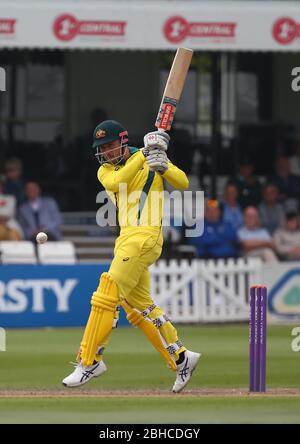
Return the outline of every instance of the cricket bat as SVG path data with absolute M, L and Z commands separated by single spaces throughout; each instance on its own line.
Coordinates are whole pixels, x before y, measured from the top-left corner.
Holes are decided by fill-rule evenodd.
M 176 110 L 176 108 L 182 92 L 193 54 L 193 50 L 185 48 L 178 48 L 174 59 L 172 65 L 165 88 L 155 125 L 159 131 L 167 131 L 171 128 Z

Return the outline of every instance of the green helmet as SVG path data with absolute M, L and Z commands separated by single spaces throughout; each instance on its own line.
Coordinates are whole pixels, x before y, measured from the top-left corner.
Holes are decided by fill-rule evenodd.
M 128 133 L 126 129 L 118 122 L 113 120 L 105 120 L 96 126 L 93 135 L 93 143 L 92 147 L 96 149 L 96 157 L 100 163 L 110 163 L 117 164 L 123 161 L 124 154 L 125 150 L 128 145 Z M 105 144 L 113 142 L 113 141 L 118 140 L 120 141 L 120 150 L 117 156 L 113 158 L 108 159 L 106 155 L 102 153 L 101 146 Z
M 113 120 L 105 120 L 96 126 L 93 135 L 93 143 L 92 147 L 95 148 L 98 146 L 108 143 L 121 138 L 123 136 L 128 136 L 127 130 L 118 122 Z

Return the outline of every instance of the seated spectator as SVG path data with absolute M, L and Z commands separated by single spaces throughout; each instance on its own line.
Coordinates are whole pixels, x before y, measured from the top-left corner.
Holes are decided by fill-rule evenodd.
M 248 159 L 244 158 L 241 162 L 239 166 L 239 173 L 237 177 L 231 178 L 229 182 L 235 183 L 238 189 L 239 195 L 238 199 L 240 206 L 244 209 L 249 206 L 257 206 L 261 199 L 261 185 L 260 183 L 254 174 L 254 166 L 252 162 Z
M 10 158 L 5 163 L 5 180 L 3 193 L 6 194 L 15 196 L 18 205 L 24 201 L 23 183 L 22 176 L 22 165 L 21 161 L 17 158 Z
M 279 202 L 279 191 L 276 185 L 269 183 L 264 186 L 262 196 L 263 200 L 259 206 L 259 213 L 261 225 L 268 230 L 272 236 L 274 232 L 277 228 L 283 227 L 285 218 L 284 217 L 284 211 L 281 204 Z
M 235 230 L 229 223 L 222 221 L 220 206 L 217 200 L 208 200 L 206 204 L 204 224 L 204 231 L 202 235 L 198 237 L 190 237 L 190 243 L 196 247 L 198 252 L 198 256 L 202 258 L 216 258 L 237 257 L 238 253 L 237 244 L 237 235 Z
M 21 240 L 22 236 L 16 227 L 13 223 L 11 217 L 11 206 L 9 200 L 4 198 L 0 196 L 0 241 L 5 241 L 12 240 L 14 241 Z M 10 197 L 12 196 L 7 196 Z
M 279 200 L 282 202 L 293 199 L 295 202 L 295 207 L 299 209 L 300 195 L 300 177 L 290 173 L 290 166 L 288 157 L 281 155 L 276 159 L 275 168 L 275 174 L 272 179 L 272 182 L 278 187 L 279 191 Z
M 0 241 L 6 241 L 11 240 L 16 241 L 21 240 L 21 238 L 20 234 L 15 228 L 11 227 L 9 222 L 9 218 L 1 215 L 1 209 L 0 211 Z
M 275 249 L 274 243 L 269 232 L 265 228 L 261 228 L 260 224 L 259 215 L 257 209 L 253 207 L 249 207 L 244 210 L 244 226 L 238 230 L 238 238 L 241 244 L 242 249 L 245 256 L 254 257 L 259 257 L 268 262 L 277 262 L 278 260 L 273 250 Z
M 274 235 L 274 238 L 276 250 L 280 257 L 284 260 L 292 261 L 295 260 L 300 260 L 300 225 L 299 216 L 297 212 L 288 212 L 286 215 L 286 222 L 285 227 L 277 230 Z
M 61 237 L 60 231 L 61 217 L 57 204 L 53 198 L 47 197 L 41 197 L 41 190 L 38 184 L 34 182 L 28 182 L 25 186 L 25 194 L 27 201 L 20 206 L 18 215 L 19 221 L 23 229 L 26 239 L 29 240 L 35 241 L 36 234 L 41 231 L 46 232 L 49 240 L 59 240 Z
M 22 229 L 18 223 L 15 218 L 16 208 L 16 200 L 14 196 L 5 194 L 3 193 L 5 180 L 5 176 L 0 176 L 0 212 L 2 219 L 2 223 L 5 223 L 5 225 L 8 229 L 12 230 L 18 234 L 18 239 L 23 239 L 23 233 Z
M 223 219 L 224 222 L 229 223 L 235 228 L 233 229 L 238 229 L 243 223 L 243 215 L 242 210 L 238 202 L 238 190 L 237 186 L 233 183 L 229 182 L 226 186 L 224 194 L 224 199 L 222 203 L 222 207 Z

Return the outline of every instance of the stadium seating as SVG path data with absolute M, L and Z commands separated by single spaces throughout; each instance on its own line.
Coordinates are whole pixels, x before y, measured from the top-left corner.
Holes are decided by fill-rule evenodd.
M 2 264 L 36 264 L 37 262 L 34 246 L 30 241 L 2 241 L 0 244 L 0 255 Z
M 38 245 L 37 248 L 39 263 L 44 264 L 73 264 L 77 263 L 75 249 L 73 243 L 68 241 L 59 241 L 57 242 L 46 242 L 48 243 Z
M 100 263 L 109 261 L 113 258 L 114 242 L 117 235 L 117 227 L 115 230 L 108 227 L 99 227 L 96 222 L 96 212 L 62 212 L 63 223 L 61 227 L 62 234 L 65 241 L 69 241 L 74 244 L 77 258 L 79 263 Z

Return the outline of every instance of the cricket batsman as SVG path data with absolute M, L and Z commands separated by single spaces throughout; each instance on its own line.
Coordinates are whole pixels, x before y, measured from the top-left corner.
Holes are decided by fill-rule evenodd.
M 167 133 L 156 131 L 146 134 L 144 138 L 144 148 L 138 149 L 128 145 L 128 132 L 121 124 L 113 120 L 105 120 L 95 128 L 93 136 L 93 147 L 96 151 L 96 156 L 101 165 L 98 171 L 98 179 L 110 196 L 113 196 L 118 212 L 120 234 L 115 243 L 114 257 L 108 272 L 102 273 L 98 287 L 91 297 L 91 310 L 78 353 L 76 369 L 62 381 L 66 387 L 80 386 L 92 378 L 102 375 L 107 369 L 103 359 L 103 352 L 107 345 L 113 328 L 117 323 L 119 306 L 125 310 L 129 323 L 141 330 L 171 369 L 176 372 L 176 379 L 171 391 L 179 392 L 185 387 L 198 363 L 201 354 L 187 350 L 178 337 L 176 329 L 160 307 L 155 304 L 150 293 L 150 284 L 149 267 L 160 257 L 163 245 L 162 226 L 162 201 L 157 200 L 158 193 L 164 191 L 164 181 L 181 190 L 187 189 L 189 184 L 186 174 L 170 162 L 166 154 L 170 138 Z

